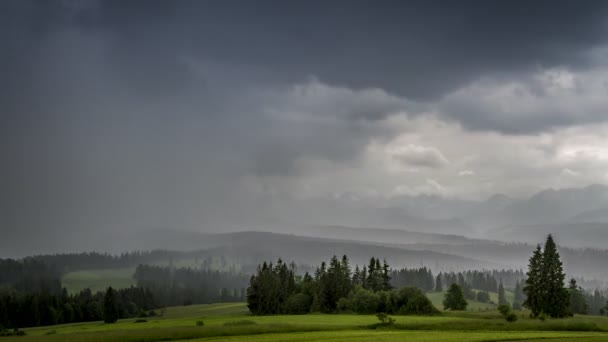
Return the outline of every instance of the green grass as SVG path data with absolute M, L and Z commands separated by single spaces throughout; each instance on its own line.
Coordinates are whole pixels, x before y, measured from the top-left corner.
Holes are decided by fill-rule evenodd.
M 119 268 L 117 269 L 92 270 L 69 272 L 62 277 L 62 286 L 66 288 L 71 293 L 75 293 L 85 288 L 89 288 L 94 292 L 104 290 L 109 286 L 111 286 L 116 289 L 129 287 L 136 284 L 133 278 L 134 268 Z
M 472 300 L 467 300 L 468 304 L 467 309 L 469 311 L 480 311 L 495 310 L 497 306 L 496 304 L 488 303 L 484 303 Z M 427 294 L 427 296 L 438 309 L 442 310 L 443 306 L 442 302 L 445 294 L 445 292 L 432 292 Z M 490 296 L 490 300 L 495 303 L 499 302 L 498 301 L 498 293 L 494 292 L 489 292 Z M 511 303 L 513 302 L 514 294 L 509 291 L 505 291 L 506 299 Z
M 444 312 L 436 316 L 394 316 L 396 322 L 393 328 L 379 326 L 375 315 L 338 314 L 334 315 L 321 314 L 262 316 L 250 316 L 244 303 L 217 304 L 167 308 L 163 317 L 147 318 L 148 322 L 134 323 L 135 319 L 122 320 L 115 324 L 106 324 L 99 322 L 72 324 L 25 329 L 28 335 L 23 337 L 12 337 L 0 338 L 0 342 L 7 341 L 66 341 L 103 342 L 108 341 L 131 342 L 176 341 L 381 341 L 498 341 L 534 340 L 551 341 L 608 341 L 608 317 L 590 316 L 576 316 L 572 318 L 557 320 L 549 319 L 544 322 L 528 318 L 526 312 L 518 312 L 519 320 L 514 323 L 508 323 L 495 311 Z M 205 326 L 197 326 L 196 321 L 203 321 Z

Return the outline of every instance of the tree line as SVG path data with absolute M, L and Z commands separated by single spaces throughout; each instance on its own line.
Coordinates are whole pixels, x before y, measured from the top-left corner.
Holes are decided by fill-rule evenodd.
M 47 292 L 57 294 L 61 292 L 61 280 L 60 282 L 61 273 L 55 268 L 51 267 L 43 261 L 32 258 L 26 258 L 22 260 L 4 259 L 0 259 L 0 288 L 10 289 L 19 293 Z
M 248 282 L 248 276 L 239 272 L 221 272 L 216 270 L 185 268 L 178 268 L 170 266 L 140 265 L 135 269 L 134 278 L 138 287 L 146 288 L 153 293 L 159 305 L 164 306 L 173 306 L 222 302 L 236 302 L 245 300 L 245 292 Z
M 71 296 L 64 288 L 58 295 L 47 292 L 33 293 L 19 293 L 15 291 L 5 291 L 0 293 L 0 328 L 16 329 L 20 328 L 70 323 L 96 321 L 109 319 L 115 323 L 116 319 L 145 316 L 158 307 L 153 295 L 148 289 L 134 287 L 117 290 L 110 288 L 106 291 L 101 291 L 93 293 L 89 288 Z M 108 304 L 107 298 L 111 299 Z

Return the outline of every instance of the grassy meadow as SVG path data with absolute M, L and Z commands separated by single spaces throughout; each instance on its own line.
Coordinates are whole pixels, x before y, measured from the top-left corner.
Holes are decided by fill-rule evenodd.
M 244 303 L 225 303 L 221 304 L 199 305 L 167 308 L 163 316 L 147 318 L 146 322 L 136 323 L 136 319 L 121 320 L 115 324 L 105 324 L 101 322 L 82 323 L 24 329 L 28 336 L 0 338 L 0 341 L 84 341 L 91 342 L 114 341 L 132 342 L 173 341 L 360 341 L 513 341 L 521 340 L 534 341 L 608 341 L 608 317 L 590 316 L 576 316 L 572 318 L 541 321 L 528 318 L 526 312 L 518 312 L 519 320 L 513 323 L 506 322 L 495 310 L 457 312 L 444 312 L 436 316 L 394 316 L 396 322 L 393 327 L 380 326 L 375 315 L 337 314 L 280 315 L 274 316 L 250 316 Z M 204 326 L 196 325 L 200 320 Z
M 126 288 L 136 284 L 133 278 L 134 268 L 115 268 L 117 269 L 88 270 L 69 272 L 62 276 L 62 286 L 66 288 L 69 293 L 75 293 L 86 288 L 90 288 L 93 292 L 106 290 L 108 286 L 112 286 L 114 288 Z

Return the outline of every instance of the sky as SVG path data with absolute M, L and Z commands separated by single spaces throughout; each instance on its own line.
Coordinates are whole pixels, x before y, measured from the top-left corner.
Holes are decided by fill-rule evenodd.
M 278 210 L 313 217 L 306 204 L 317 201 L 362 202 L 374 207 L 400 197 L 427 195 L 480 201 L 498 193 L 521 198 L 547 188 L 581 187 L 608 181 L 608 2 L 604 1 L 221 1 L 54 1 L 6 0 L 0 3 L 0 230 L 5 236 L 98 230 L 237 225 L 271 218 Z

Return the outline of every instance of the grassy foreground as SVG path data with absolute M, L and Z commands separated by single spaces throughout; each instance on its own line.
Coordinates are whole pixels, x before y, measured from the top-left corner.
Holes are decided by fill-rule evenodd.
M 83 341 L 87 342 L 118 341 L 128 342 L 177 341 L 401 341 L 513 341 L 521 340 L 566 341 L 608 341 L 608 318 L 595 316 L 577 316 L 569 319 L 540 321 L 527 318 L 525 313 L 520 313 L 518 322 L 507 323 L 495 311 L 451 313 L 447 312 L 431 317 L 409 316 L 396 316 L 396 325 L 391 328 L 379 326 L 375 315 L 353 315 L 347 314 L 333 315 L 313 314 L 297 316 L 250 316 L 244 303 L 218 304 L 168 308 L 163 317 L 148 318 L 148 322 L 136 323 L 134 319 L 122 320 L 115 324 L 105 324 L 101 322 L 84 323 L 25 329 L 28 336 L 0 338 L 0 342 L 7 341 Z M 205 326 L 197 326 L 196 321 L 203 321 Z

